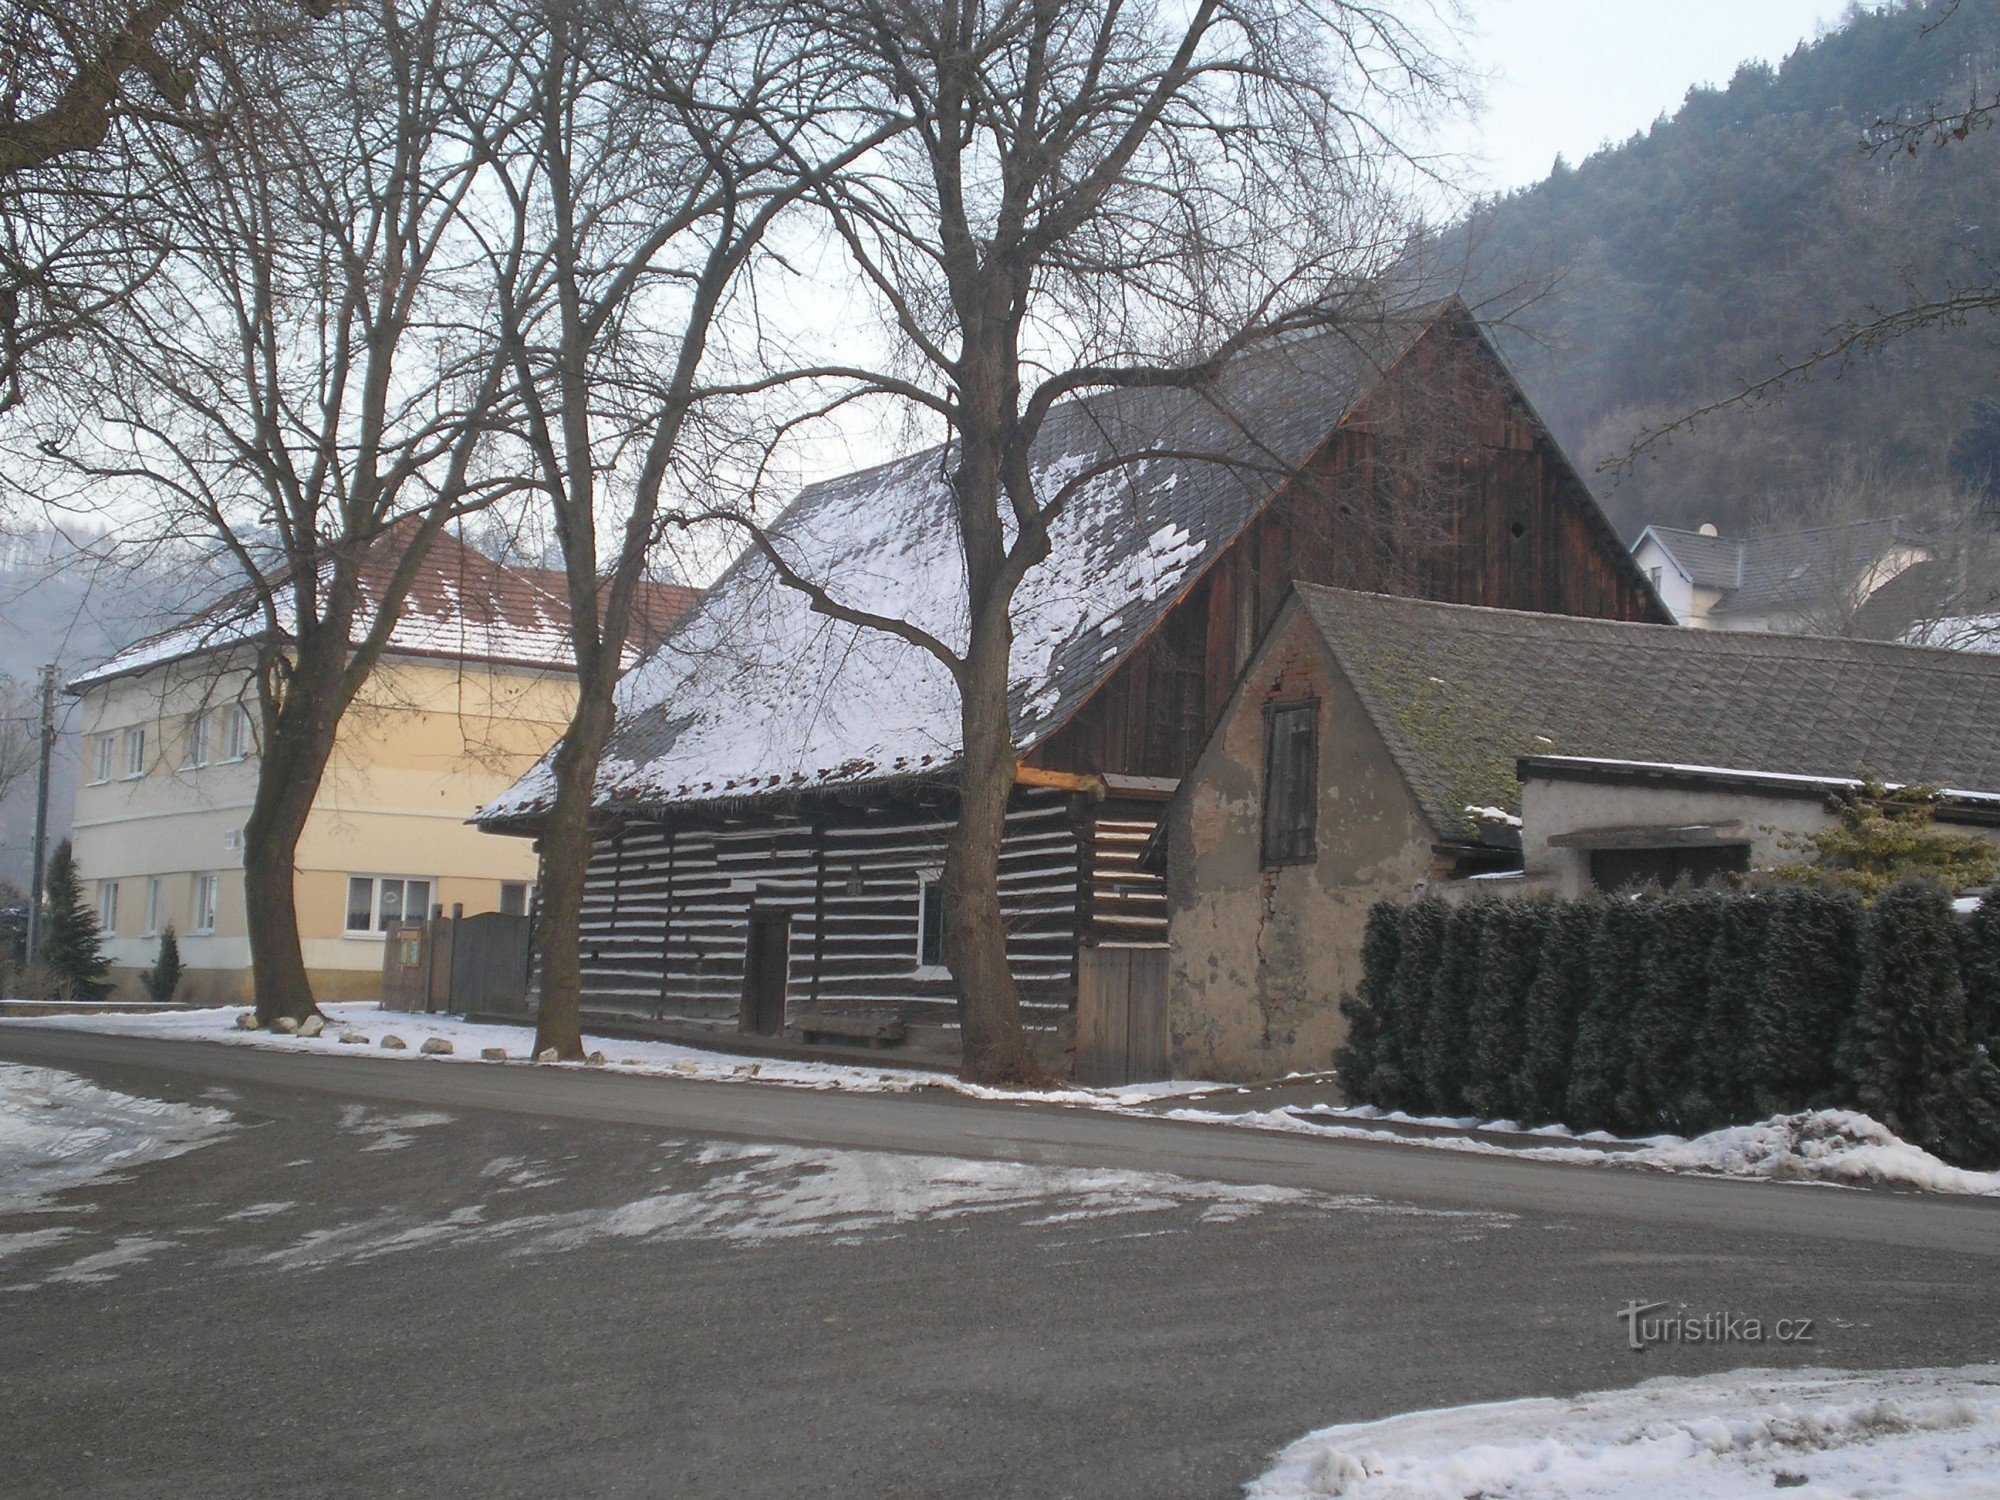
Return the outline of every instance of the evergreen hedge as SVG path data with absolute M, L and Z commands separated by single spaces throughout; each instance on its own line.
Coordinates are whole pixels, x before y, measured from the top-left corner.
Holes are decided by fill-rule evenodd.
M 1840 886 L 1796 884 L 1728 891 L 1687 888 L 1567 901 L 1478 897 L 1453 906 L 1435 896 L 1376 906 L 1367 921 L 1361 986 L 1341 1004 L 1350 1030 L 1337 1062 L 1349 1101 L 1403 1110 L 1566 1123 L 1574 1128 L 1691 1134 L 1806 1108 L 1843 1107 L 1866 1111 L 1903 1137 L 1961 1166 L 2000 1166 L 2000 1072 L 1993 1049 L 2000 1023 L 2000 889 L 1966 920 L 1957 916 L 1943 886 L 1916 879 L 1889 887 L 1871 905 Z

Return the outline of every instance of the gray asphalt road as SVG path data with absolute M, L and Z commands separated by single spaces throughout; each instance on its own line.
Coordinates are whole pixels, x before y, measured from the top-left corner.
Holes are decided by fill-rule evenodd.
M 0 1027 L 0 1059 L 64 1067 L 120 1091 L 225 1107 L 235 1124 L 219 1142 L 77 1194 L 53 1213 L 0 1219 L 0 1491 L 26 1495 L 1232 1496 L 1273 1450 L 1316 1426 L 1442 1404 L 1625 1385 L 1646 1377 L 1754 1365 L 1892 1366 L 1999 1359 L 2000 1205 L 1496 1161 L 934 1095 L 860 1096 L 559 1071 L 300 1056 Z M 1626 1348 L 1615 1310 L 1629 1298 L 1764 1318 L 1814 1318 L 1812 1342 Z

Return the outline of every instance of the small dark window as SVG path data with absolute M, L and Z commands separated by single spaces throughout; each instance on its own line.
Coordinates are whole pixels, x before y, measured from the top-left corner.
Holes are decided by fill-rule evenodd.
M 1700 886 L 1724 881 L 1749 869 L 1749 844 L 1643 849 L 1604 849 L 1593 851 L 1589 859 L 1593 882 L 1600 890 L 1615 891 L 1645 884 L 1671 887 L 1683 880 Z
M 1315 839 L 1318 780 L 1317 733 L 1317 701 L 1273 705 L 1267 712 L 1266 769 L 1261 858 L 1266 866 L 1312 860 L 1317 852 Z
M 941 878 L 926 875 L 920 880 L 919 897 L 919 929 L 918 962 L 922 967 L 939 967 L 944 964 L 943 947 L 943 892 Z

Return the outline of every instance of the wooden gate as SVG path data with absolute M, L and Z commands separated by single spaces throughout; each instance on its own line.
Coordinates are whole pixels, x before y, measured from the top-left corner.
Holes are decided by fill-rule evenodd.
M 383 1009 L 401 1011 L 525 1011 L 531 968 L 531 917 L 488 912 L 468 918 L 455 914 L 449 918 L 437 914 L 427 921 L 394 924 L 387 930 L 382 985 Z
M 1078 1083 L 1094 1085 L 1163 1080 L 1170 1074 L 1166 999 L 1168 950 L 1164 948 L 1092 948 L 1081 951 L 1078 974 L 1075 1074 Z

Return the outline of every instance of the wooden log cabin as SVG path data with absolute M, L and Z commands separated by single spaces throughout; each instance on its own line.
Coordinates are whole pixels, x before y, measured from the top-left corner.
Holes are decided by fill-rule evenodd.
M 1519 609 L 1671 624 L 1644 577 L 1466 307 L 1456 300 L 1401 321 L 1298 339 L 1238 360 L 1203 391 L 1101 393 L 1053 409 L 1033 456 L 1043 494 L 1116 458 L 1131 460 L 1080 484 L 1045 562 L 1018 597 L 1012 709 L 1022 766 L 1000 875 L 1011 955 L 1030 1019 L 1062 1049 L 1074 1035 L 1079 987 L 1121 982 L 1164 955 L 1164 886 L 1137 859 L 1293 580 Z M 936 881 L 951 820 L 958 711 L 949 677 L 932 657 L 896 638 L 815 617 L 753 551 L 727 570 L 679 629 L 621 684 L 618 727 L 602 772 L 584 928 L 586 1010 L 769 1033 L 956 1046 L 955 1010 L 941 956 Z M 939 450 L 808 488 L 771 528 L 790 561 L 841 599 L 963 639 L 963 574 Z M 537 770 L 479 816 L 488 830 L 532 836 L 549 784 Z M 1493 854 L 1468 845 L 1469 865 Z

